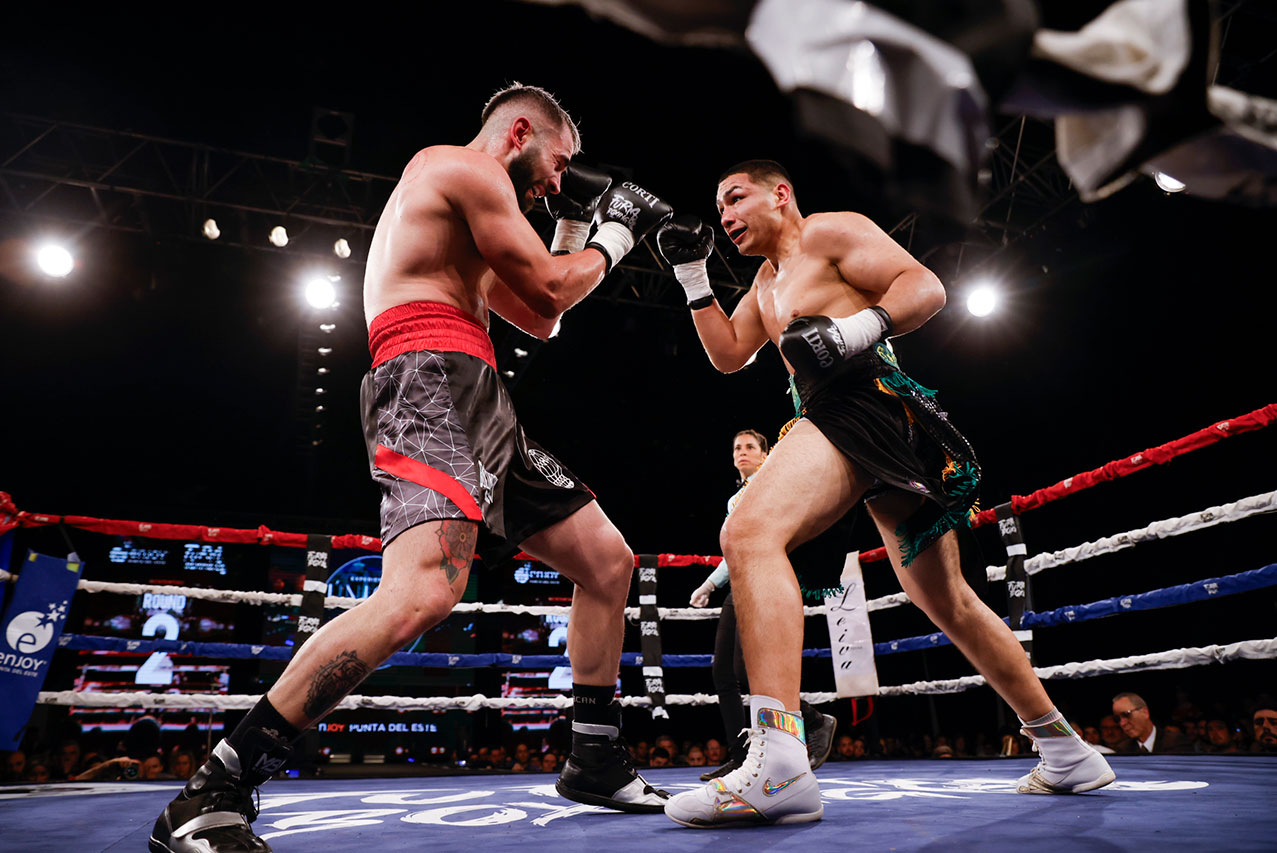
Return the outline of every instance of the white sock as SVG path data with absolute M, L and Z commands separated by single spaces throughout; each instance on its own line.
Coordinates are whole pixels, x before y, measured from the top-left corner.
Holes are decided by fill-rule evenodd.
M 1029 734 L 1048 767 L 1074 764 L 1092 754 L 1093 750 L 1072 728 L 1057 709 L 1053 708 L 1049 713 L 1037 719 L 1030 721 L 1021 720 L 1022 725 Z

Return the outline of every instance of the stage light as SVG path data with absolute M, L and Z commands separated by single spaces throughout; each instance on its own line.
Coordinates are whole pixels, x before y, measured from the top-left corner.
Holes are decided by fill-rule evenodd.
M 222 235 L 216 222 L 212 217 L 203 222 L 202 231 L 203 236 L 210 240 L 216 240 Z
M 344 238 L 339 238 L 333 245 L 334 254 L 341 259 L 348 259 L 351 255 L 351 249 L 348 241 Z
M 316 277 L 307 282 L 305 290 L 305 298 L 312 307 L 318 309 L 332 308 L 336 302 L 336 291 L 331 281 L 326 278 Z
M 1186 186 L 1184 183 L 1161 171 L 1154 171 L 1154 179 L 1157 185 L 1164 191 L 1168 193 L 1176 193 L 1185 190 Z
M 968 310 L 974 317 L 985 317 L 992 313 L 997 307 L 999 299 L 996 289 L 986 284 L 981 284 L 971 289 L 968 294 L 966 304 Z
M 52 244 L 45 244 L 36 250 L 36 263 L 41 272 L 50 277 L 57 278 L 65 278 L 74 269 L 74 260 L 70 252 L 60 246 Z
M 288 244 L 289 238 L 285 227 L 281 226 L 276 226 L 269 232 L 269 242 L 278 247 L 283 248 Z

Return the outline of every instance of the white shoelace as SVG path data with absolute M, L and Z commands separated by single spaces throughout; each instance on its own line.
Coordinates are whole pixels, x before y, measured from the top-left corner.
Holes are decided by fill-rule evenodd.
M 765 733 L 762 728 L 742 729 L 739 734 L 749 735 L 749 746 L 746 758 L 740 767 L 720 779 L 724 786 L 735 791 L 738 795 L 742 793 L 753 784 L 753 779 L 758 777 L 763 765 Z

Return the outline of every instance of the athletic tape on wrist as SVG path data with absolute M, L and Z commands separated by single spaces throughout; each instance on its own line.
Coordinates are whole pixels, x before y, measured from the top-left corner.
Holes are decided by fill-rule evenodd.
M 561 219 L 557 221 L 550 249 L 551 253 L 555 255 L 567 254 L 581 251 L 585 246 L 590 232 L 590 223 L 566 219 Z
M 595 232 L 594 237 L 586 244 L 587 248 L 593 247 L 601 251 L 608 262 L 607 271 L 609 271 L 633 248 L 635 241 L 633 233 L 624 226 L 616 222 L 609 221 L 601 223 Z
M 712 297 L 712 291 L 708 277 L 706 259 L 702 259 L 695 261 L 675 265 L 673 268 L 675 276 L 685 291 L 689 305 Z

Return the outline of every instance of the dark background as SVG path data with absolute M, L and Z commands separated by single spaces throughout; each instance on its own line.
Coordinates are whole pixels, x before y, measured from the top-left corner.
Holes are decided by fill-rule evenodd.
M 514 80 L 548 87 L 580 122 L 586 160 L 621 165 L 676 206 L 714 220 L 714 181 L 724 167 L 747 157 L 773 157 L 790 166 L 803 212 L 855 208 L 887 225 L 900 211 L 890 199 L 860 197 L 826 148 L 796 135 L 789 105 L 749 54 L 662 46 L 572 9 L 476 2 L 459 9 L 402 12 L 375 8 L 358 20 L 210 16 L 199 22 L 117 19 L 77 23 L 34 39 L 8 26 L 0 52 L 0 109 L 294 159 L 304 158 L 314 106 L 355 114 L 351 169 L 394 176 L 421 146 L 471 140 L 489 93 Z M 360 301 L 361 267 L 341 264 L 341 307 L 323 317 L 336 323 L 328 440 L 315 458 L 297 450 L 308 425 L 297 420 L 299 332 L 317 318 L 300 297 L 307 261 L 209 243 L 161 241 L 84 229 L 75 235 L 79 268 L 64 282 L 35 285 L 0 278 L 0 360 L 6 406 L 0 424 L 0 485 L 22 509 L 50 513 L 341 533 L 377 531 L 377 494 L 369 480 L 358 420 L 357 388 L 368 361 Z M 963 282 L 950 282 L 950 305 L 924 328 L 896 342 L 903 367 L 939 397 L 981 455 L 985 507 L 1275 401 L 1271 319 L 1273 214 L 1165 194 L 1143 179 L 1103 203 L 1070 205 L 994 265 L 1007 299 L 1004 311 L 978 321 L 963 308 Z M 512 393 L 525 427 L 587 482 L 636 552 L 717 553 L 717 530 L 734 481 L 728 450 L 734 430 L 750 426 L 772 436 L 791 414 L 783 367 L 769 346 L 750 368 L 725 378 L 708 365 L 686 312 L 669 305 L 622 305 L 588 299 L 564 318 L 561 336 L 540 349 Z M 1271 430 L 1246 435 L 1028 516 L 1030 555 L 1273 489 L 1277 455 Z M 1058 570 L 1034 580 L 1040 609 L 1257 568 L 1272 562 L 1270 516 Z M 1270 636 L 1275 599 L 1264 591 L 1243 602 L 1216 602 L 1039 633 L 1040 662 L 1055 663 Z M 1147 685 L 1165 705 L 1180 682 L 1236 706 L 1272 686 L 1273 668 L 1267 662 L 1165 675 L 1099 679 L 1052 689 L 1092 720 L 1118 689 Z M 969 673 L 953 652 L 924 665 L 916 654 L 881 661 L 883 683 Z M 679 605 L 704 576 L 693 569 L 664 572 L 662 602 Z M 930 630 L 918 613 L 875 618 L 878 640 Z M 33 236 L 38 227 L 5 209 L 0 239 Z M 682 647 L 675 624 L 666 651 L 709 651 L 709 634 L 698 628 Z M 672 692 L 709 688 L 704 670 L 670 675 Z M 983 531 L 979 564 L 1004 562 L 995 537 Z M 870 597 L 897 590 L 887 573 L 869 571 Z M 987 699 L 944 697 L 941 709 L 961 703 L 987 711 Z M 924 706 L 902 701 L 895 706 L 908 718 Z M 517 335 L 494 320 L 494 334 Z M 876 545 L 865 523 L 863 547 Z

